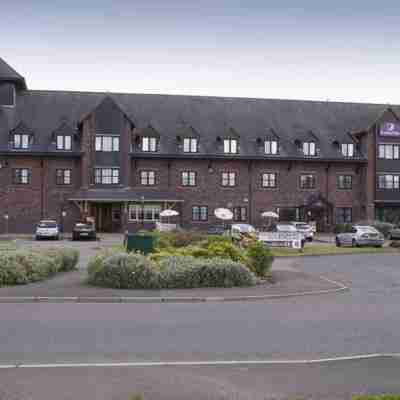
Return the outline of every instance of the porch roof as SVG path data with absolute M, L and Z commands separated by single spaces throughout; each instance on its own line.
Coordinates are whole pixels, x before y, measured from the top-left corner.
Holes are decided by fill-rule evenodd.
M 69 199 L 71 201 L 80 201 L 103 202 L 183 202 L 184 200 L 179 198 L 175 193 L 155 191 L 140 191 L 125 189 L 89 189 L 85 190 L 81 190 L 73 194 Z

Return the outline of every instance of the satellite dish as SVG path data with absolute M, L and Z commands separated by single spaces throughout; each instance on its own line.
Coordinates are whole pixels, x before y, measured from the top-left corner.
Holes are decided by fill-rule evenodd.
M 267 217 L 274 218 L 279 218 L 279 215 L 277 213 L 270 211 L 266 211 L 261 214 L 262 217 L 269 218 Z
M 217 218 L 223 220 L 230 220 L 233 218 L 233 214 L 231 210 L 223 208 L 217 208 L 219 209 L 215 209 L 214 213 Z
M 178 216 L 179 214 L 179 212 L 174 210 L 168 209 L 163 210 L 160 214 L 161 217 L 169 217 Z

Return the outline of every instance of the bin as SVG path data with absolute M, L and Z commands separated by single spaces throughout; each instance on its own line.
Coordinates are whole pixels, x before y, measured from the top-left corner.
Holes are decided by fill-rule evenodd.
M 126 239 L 126 248 L 128 252 L 134 251 L 138 251 L 146 255 L 150 253 L 154 250 L 155 244 L 155 239 L 153 236 L 149 235 L 127 234 Z

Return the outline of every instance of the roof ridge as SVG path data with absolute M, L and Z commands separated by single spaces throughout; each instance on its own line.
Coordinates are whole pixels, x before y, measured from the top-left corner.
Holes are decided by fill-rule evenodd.
M 294 102 L 326 104 L 364 105 L 388 107 L 400 107 L 400 104 L 396 104 L 367 102 L 343 101 L 333 101 L 305 99 L 272 98 L 256 97 L 225 96 L 221 96 L 181 94 L 156 93 L 124 92 L 96 91 L 65 90 L 39 89 L 31 89 L 26 92 L 26 94 L 35 93 L 42 94 L 48 93 L 50 94 L 55 93 L 78 94 L 98 95 L 111 96 L 115 95 L 130 96 L 132 95 L 137 96 L 151 96 L 174 97 L 181 97 L 205 99 L 233 100 L 256 101 L 261 101 Z

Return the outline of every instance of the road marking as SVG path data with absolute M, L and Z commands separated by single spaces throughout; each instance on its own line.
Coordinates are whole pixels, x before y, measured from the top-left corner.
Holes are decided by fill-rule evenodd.
M 94 367 L 154 367 L 177 366 L 224 366 L 247 365 L 300 365 L 324 363 L 347 361 L 366 360 L 380 358 L 400 358 L 400 353 L 376 353 L 372 354 L 366 354 L 316 359 L 290 360 L 228 360 L 206 361 L 151 361 L 125 362 L 71 363 L 28 363 L 0 364 L 0 369 L 29 368 L 71 368 Z

